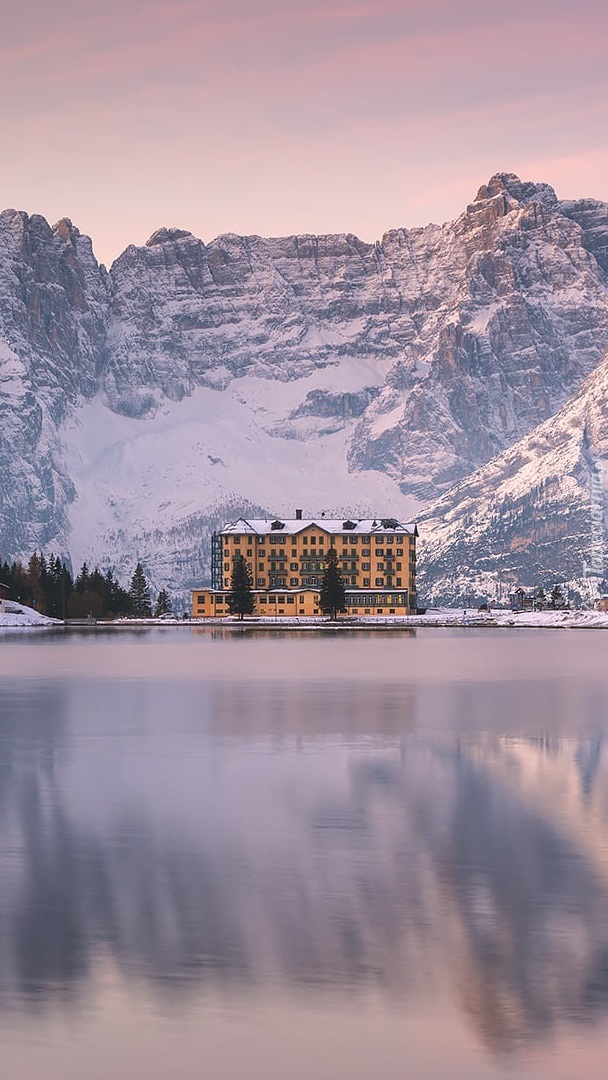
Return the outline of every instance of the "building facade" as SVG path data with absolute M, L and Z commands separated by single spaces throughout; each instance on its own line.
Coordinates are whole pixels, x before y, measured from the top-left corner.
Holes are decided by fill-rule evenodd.
M 354 520 L 303 519 L 300 510 L 293 519 L 240 519 L 227 525 L 212 537 L 212 588 L 194 591 L 193 596 L 193 617 L 228 615 L 227 600 L 234 560 L 239 554 L 244 557 L 252 577 L 257 615 L 320 615 L 319 599 L 327 552 L 333 547 L 337 551 L 339 565 L 346 592 L 347 613 L 368 615 L 409 614 L 416 612 L 416 525 L 389 518 Z

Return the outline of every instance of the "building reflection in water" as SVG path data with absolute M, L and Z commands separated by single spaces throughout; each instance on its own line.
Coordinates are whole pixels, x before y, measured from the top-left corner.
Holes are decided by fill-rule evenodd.
M 143 980 L 165 995 L 279 986 L 335 996 L 372 989 L 403 1005 L 431 991 L 457 999 L 489 1046 L 500 1051 L 547 1035 L 563 1022 L 582 1024 L 604 1014 L 608 1003 L 608 756 L 604 739 L 605 705 L 590 688 L 578 706 L 582 733 L 574 739 L 561 734 L 573 702 L 506 686 L 452 688 L 448 699 L 438 687 L 352 686 L 328 682 L 190 683 L 75 682 L 41 682 L 31 694 L 5 681 L 0 702 L 0 1003 L 16 1010 L 38 1009 L 56 997 L 80 999 L 102 958 L 110 956 L 126 980 Z M 508 735 L 508 715 L 535 713 L 535 727 L 549 700 L 546 736 Z

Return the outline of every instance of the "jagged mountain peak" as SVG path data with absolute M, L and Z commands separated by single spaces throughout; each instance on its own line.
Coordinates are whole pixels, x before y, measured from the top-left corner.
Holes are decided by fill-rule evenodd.
M 547 183 L 523 182 L 515 173 L 500 172 L 493 175 L 488 182 L 480 187 L 475 198 L 475 202 L 484 201 L 500 195 L 507 196 L 520 205 L 524 205 L 532 201 L 541 202 L 550 208 L 557 204 L 557 197 L 553 188 Z
M 162 227 L 154 232 L 146 242 L 145 247 L 149 248 L 168 243 L 175 243 L 181 240 L 188 240 L 192 239 L 197 240 L 197 244 L 203 242 L 196 239 L 191 232 L 174 227 Z

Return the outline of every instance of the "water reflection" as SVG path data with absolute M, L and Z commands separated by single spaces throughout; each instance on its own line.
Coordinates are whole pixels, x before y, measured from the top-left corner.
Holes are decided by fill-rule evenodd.
M 543 1037 L 562 1023 L 587 1023 L 605 1012 L 608 1001 L 608 756 L 604 737 L 606 700 L 598 686 L 565 689 L 557 702 L 548 686 L 351 685 L 344 681 L 107 681 L 58 679 L 28 683 L 5 679 L 0 686 L 0 1007 L 36 1011 L 57 997 L 80 999 L 102 959 L 111 956 L 127 981 L 144 981 L 166 996 L 276 986 L 334 997 L 374 989 L 404 1008 L 430 991 L 456 999 L 488 1046 L 499 1051 Z M 513 716 L 525 728 L 531 716 L 543 736 L 513 732 Z M 576 702 L 577 735 L 563 734 Z

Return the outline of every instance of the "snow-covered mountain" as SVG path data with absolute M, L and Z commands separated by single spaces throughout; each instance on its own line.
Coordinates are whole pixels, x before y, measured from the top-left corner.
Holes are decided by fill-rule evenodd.
M 41 218 L 10 210 L 0 215 L 0 552 L 4 557 L 50 549 L 128 572 L 139 556 L 153 581 L 175 590 L 208 578 L 208 532 L 230 513 L 289 513 L 296 504 L 308 512 L 391 513 L 409 518 L 563 407 L 608 350 L 608 208 L 597 201 L 559 202 L 551 188 L 502 173 L 492 178 L 456 222 L 388 233 L 373 245 L 349 235 L 268 239 L 225 235 L 207 245 L 181 229 L 159 229 L 143 248 L 128 247 L 107 273 L 94 259 L 90 241 L 65 219 L 52 228 Z
M 422 516 L 421 588 L 427 600 L 482 597 L 506 600 L 516 584 L 548 590 L 555 582 L 566 582 L 568 587 L 589 601 L 608 570 L 607 520 L 608 513 L 608 353 L 572 399 L 555 415 L 440 498 Z

